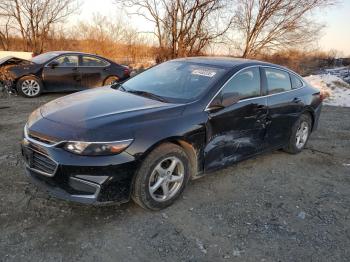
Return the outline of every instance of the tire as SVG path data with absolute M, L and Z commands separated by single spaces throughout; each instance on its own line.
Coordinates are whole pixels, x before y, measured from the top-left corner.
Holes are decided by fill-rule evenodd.
M 311 122 L 312 124 L 311 116 L 308 114 L 304 114 L 300 116 L 300 117 L 293 126 L 291 135 L 288 144 L 283 150 L 289 153 L 294 154 L 300 153 L 304 148 L 306 145 L 310 135 L 311 131 Z
M 145 158 L 136 174 L 133 185 L 132 198 L 137 204 L 146 209 L 153 210 L 159 210 L 167 207 L 174 203 L 175 201 L 181 194 L 185 188 L 190 176 L 190 162 L 186 153 L 181 147 L 170 143 L 165 143 L 155 149 Z M 168 193 L 167 195 L 163 189 L 165 186 L 168 187 Z M 174 166 L 173 172 L 169 173 Z M 173 179 L 176 182 L 172 182 Z
M 114 83 L 119 81 L 119 78 L 116 76 L 111 76 L 107 77 L 104 81 L 104 85 L 112 85 Z
M 27 76 L 20 78 L 17 82 L 16 88 L 18 93 L 23 96 L 29 98 L 37 97 L 38 96 L 42 93 L 43 87 L 42 81 L 38 78 L 34 76 Z

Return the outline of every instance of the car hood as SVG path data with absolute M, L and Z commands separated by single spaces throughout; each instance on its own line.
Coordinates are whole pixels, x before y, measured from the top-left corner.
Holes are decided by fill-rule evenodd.
M 11 56 L 0 59 L 0 77 L 7 80 L 13 80 L 18 79 L 18 78 L 28 74 L 34 74 L 40 69 L 40 65 L 38 65 L 27 60 Z
M 148 121 L 153 121 L 165 117 L 170 118 L 173 116 L 181 114 L 183 105 L 166 103 L 161 102 L 125 92 L 116 90 L 110 87 L 103 87 L 76 93 L 52 101 L 39 108 L 42 119 L 49 120 L 45 122 L 37 118 L 33 121 L 29 121 L 29 129 L 35 132 L 41 133 L 62 139 L 71 139 L 103 141 L 109 140 L 122 139 L 131 135 L 134 129 Z M 99 136 L 103 134 L 103 138 Z
M 0 61 L 0 66 L 11 65 L 29 64 L 31 64 L 32 63 L 28 60 L 24 60 L 26 59 L 19 58 L 12 56 L 6 56 L 8 57 L 1 58 Z

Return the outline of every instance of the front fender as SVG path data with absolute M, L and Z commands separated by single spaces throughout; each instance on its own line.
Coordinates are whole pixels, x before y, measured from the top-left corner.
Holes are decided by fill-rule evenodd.
M 155 148 L 161 144 L 167 142 L 172 142 L 179 143 L 179 141 L 183 141 L 191 145 L 196 152 L 198 160 L 198 168 L 200 171 L 202 166 L 203 152 L 202 152 L 205 142 L 205 122 L 208 115 L 204 112 L 199 113 L 194 113 L 186 116 L 182 115 L 165 121 L 163 119 L 160 121 L 148 122 L 144 125 L 138 128 L 135 132 L 135 140 L 126 151 L 140 161 L 145 157 Z

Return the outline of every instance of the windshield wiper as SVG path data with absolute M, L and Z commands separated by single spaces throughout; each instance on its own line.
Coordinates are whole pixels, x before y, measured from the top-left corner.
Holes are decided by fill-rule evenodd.
M 127 92 L 132 93 L 138 95 L 139 95 L 153 99 L 163 102 L 167 102 L 167 100 L 166 99 L 162 97 L 146 91 L 133 90 L 129 89 L 127 90 L 123 89 Z

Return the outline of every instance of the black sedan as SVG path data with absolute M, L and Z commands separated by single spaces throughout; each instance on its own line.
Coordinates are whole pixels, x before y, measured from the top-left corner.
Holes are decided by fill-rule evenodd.
M 93 203 L 126 202 L 131 198 L 144 208 L 155 210 L 167 207 L 177 199 L 184 189 L 189 179 L 194 179 L 242 160 L 270 150 L 283 149 L 291 154 L 299 153 L 305 146 L 311 132 L 316 129 L 322 105 L 322 96 L 319 91 L 308 84 L 297 74 L 283 67 L 258 61 L 203 57 L 173 60 L 158 65 L 122 83 L 97 89 L 77 93 L 60 98 L 43 106 L 32 113 L 25 127 L 22 150 L 26 163 L 25 172 L 36 184 L 44 188 L 56 197 L 84 203 Z
M 122 65 L 117 64 L 110 60 L 96 55 L 76 52 L 59 51 L 49 52 L 36 56 L 29 61 L 13 57 L 9 57 L 0 60 L 0 67 L 4 68 L 6 72 L 2 74 L 4 79 L 2 81 L 10 84 L 9 88 L 26 97 L 35 97 L 44 92 L 55 92 L 78 91 L 86 89 L 110 84 L 116 82 L 126 80 L 129 76 L 129 69 Z

